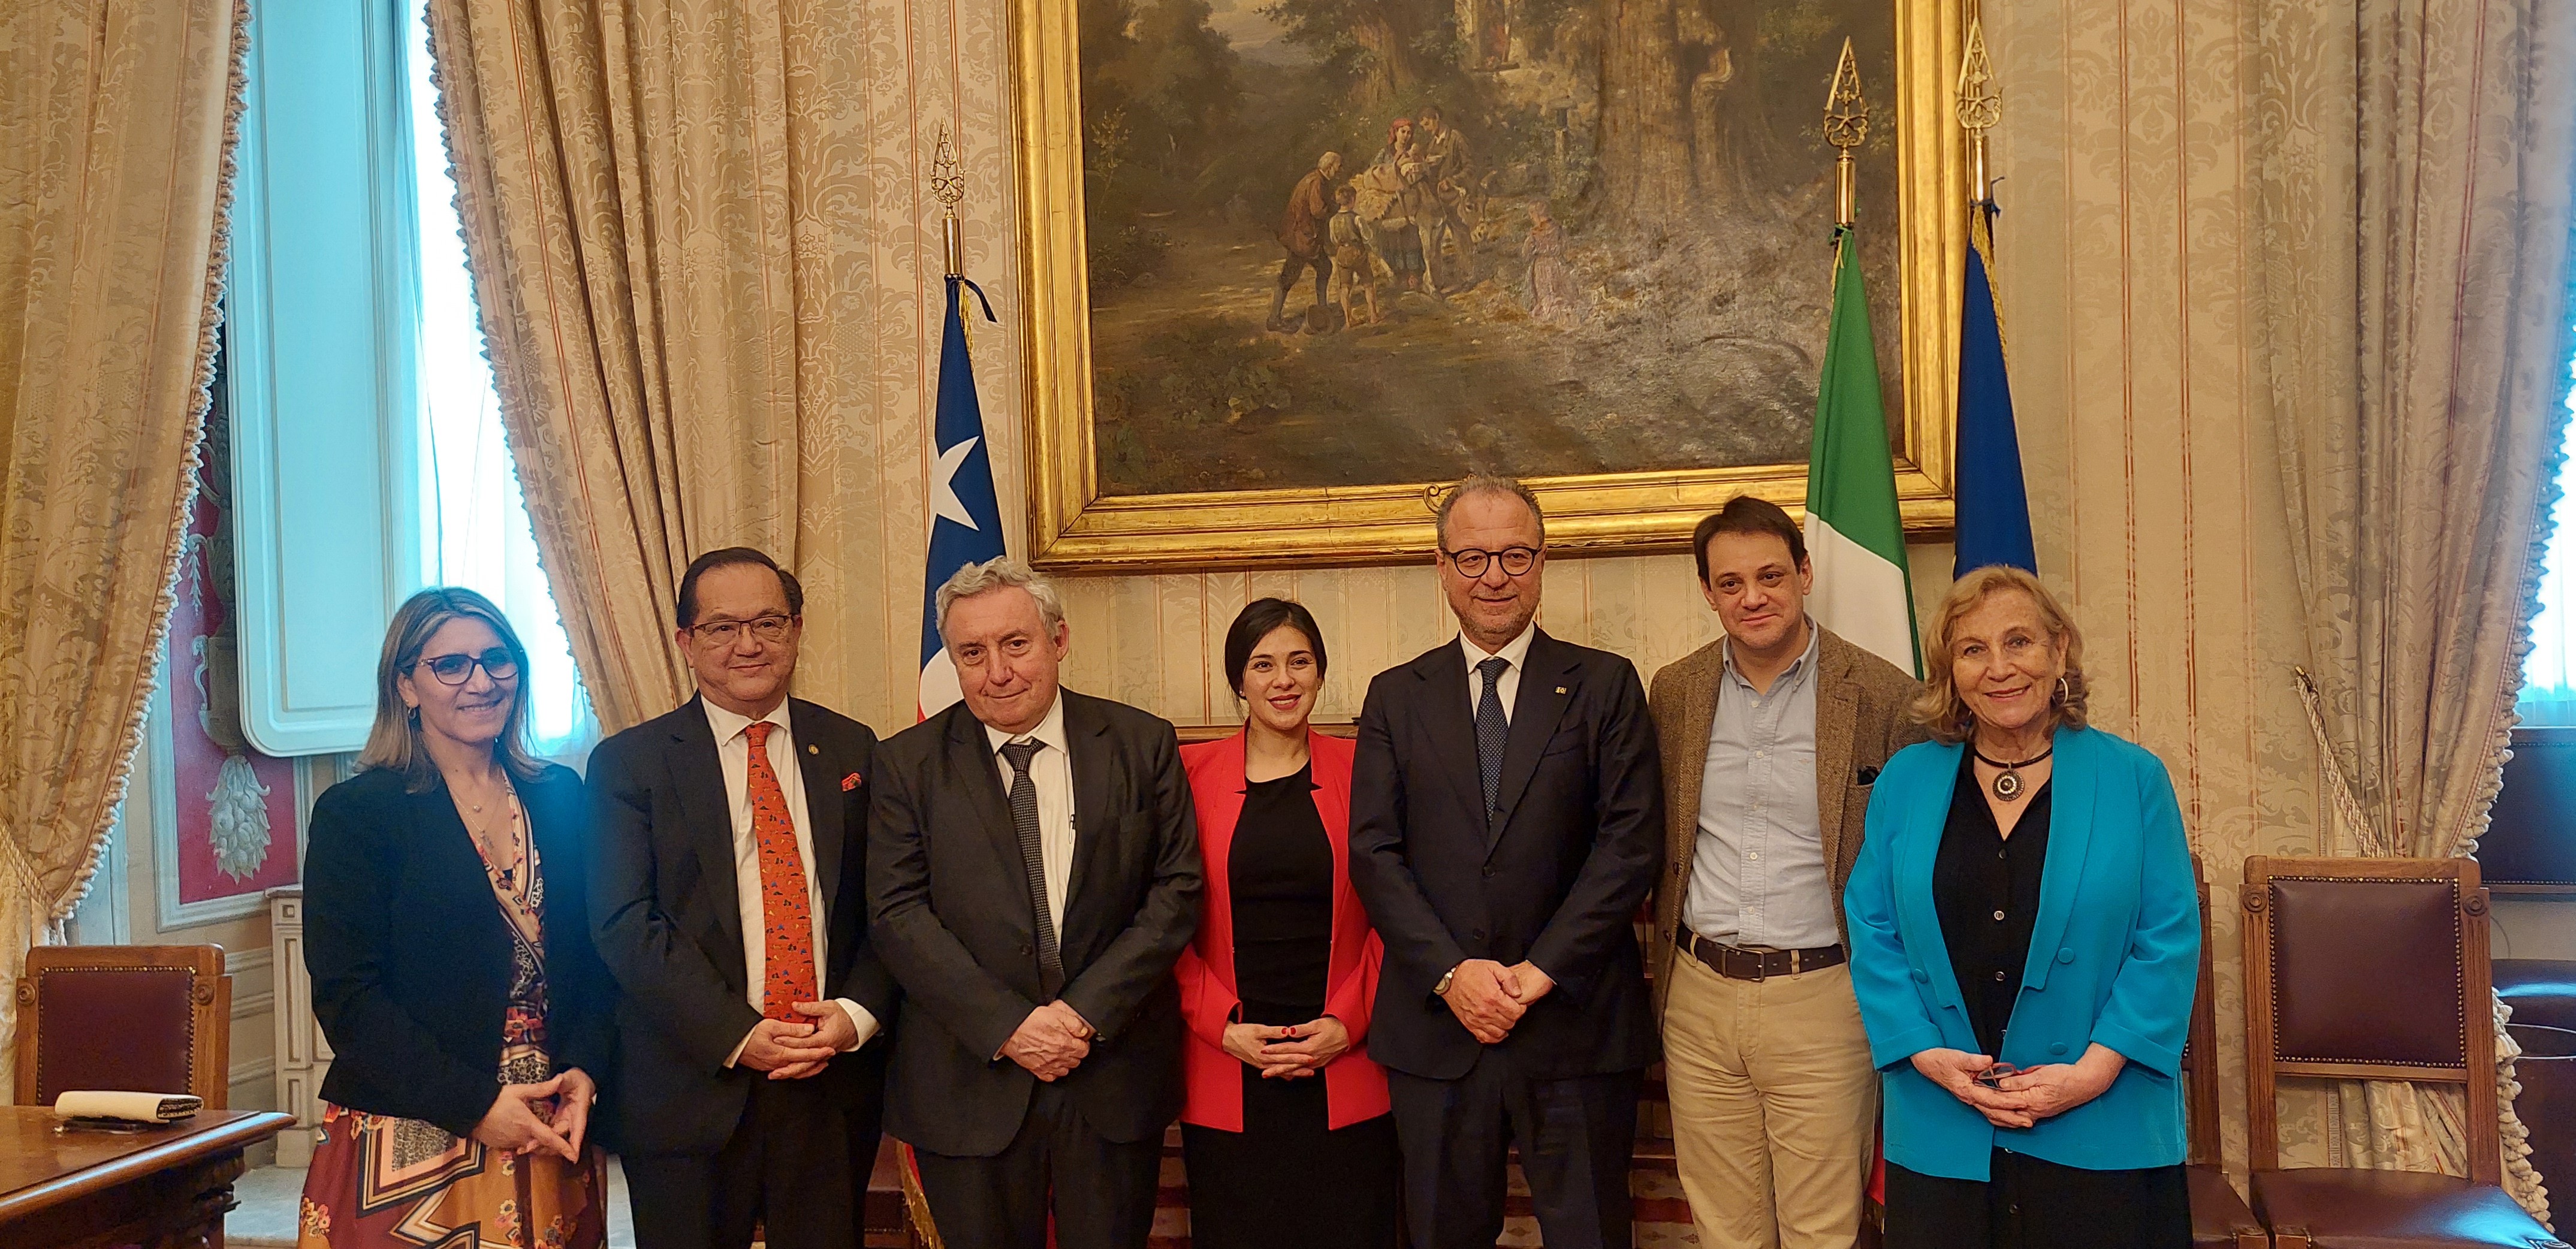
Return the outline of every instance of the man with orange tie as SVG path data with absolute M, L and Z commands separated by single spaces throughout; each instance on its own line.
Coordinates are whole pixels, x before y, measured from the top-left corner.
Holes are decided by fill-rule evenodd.
M 678 585 L 675 643 L 694 673 L 699 695 L 676 710 L 603 741 L 589 759 L 594 845 L 588 904 L 596 943 L 619 988 L 620 1061 L 610 1124 L 627 1175 L 637 1249 L 746 1249 L 758 1224 L 770 1249 L 859 1249 L 867 1180 L 877 1151 L 895 986 L 868 943 L 863 882 L 869 774 L 876 740 L 869 727 L 787 693 L 800 643 L 802 592 L 796 578 L 760 551 L 736 546 L 698 556 Z

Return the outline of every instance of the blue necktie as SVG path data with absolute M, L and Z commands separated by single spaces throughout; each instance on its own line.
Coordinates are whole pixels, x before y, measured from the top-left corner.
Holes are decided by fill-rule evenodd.
M 1503 759 L 1509 727 L 1499 694 L 1499 679 L 1509 667 L 1509 660 L 1496 656 L 1481 660 L 1475 669 L 1485 680 L 1475 715 L 1478 755 L 1484 800 L 1489 817 L 1498 814 L 1499 792 Z

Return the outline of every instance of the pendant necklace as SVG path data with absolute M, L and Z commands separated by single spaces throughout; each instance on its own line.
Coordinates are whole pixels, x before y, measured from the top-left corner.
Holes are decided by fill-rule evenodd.
M 2011 802 L 2023 792 L 2024 782 L 2018 770 L 2046 761 L 2053 753 L 2053 742 L 2050 747 L 2029 759 L 2016 762 L 2005 762 L 1987 757 L 1972 744 L 1971 751 L 1977 761 L 2001 769 L 1991 784 L 1992 793 L 2000 801 Z

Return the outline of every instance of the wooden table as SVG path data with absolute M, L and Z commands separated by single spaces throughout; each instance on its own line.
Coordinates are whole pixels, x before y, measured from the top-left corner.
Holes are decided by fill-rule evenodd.
M 13 1249 L 90 1249 L 97 1246 L 139 1246 L 143 1249 L 222 1249 L 224 1215 L 236 1205 L 231 1185 L 245 1170 L 243 1151 L 294 1124 L 292 1117 L 274 1112 L 204 1111 L 181 1124 L 134 1134 L 87 1131 L 57 1133 L 50 1108 L 0 1105 L 0 1245 Z

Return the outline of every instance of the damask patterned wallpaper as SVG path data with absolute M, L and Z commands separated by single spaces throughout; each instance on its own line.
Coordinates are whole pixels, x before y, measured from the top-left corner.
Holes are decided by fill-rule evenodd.
M 2042 568 L 2084 625 L 2098 724 L 2149 745 L 2168 763 L 2219 899 L 2213 910 L 2222 952 L 2237 941 L 2231 889 L 2245 854 L 2310 849 L 2318 822 L 2312 747 L 2289 678 L 2302 653 L 2295 592 L 2279 525 L 2279 482 L 2248 333 L 2254 0 L 1988 0 L 1985 11 L 2005 108 L 1995 156 L 2002 207 L 1997 274 Z M 831 507 L 806 502 L 796 557 L 813 591 L 804 688 L 889 731 L 912 720 L 924 536 L 920 525 L 939 329 L 937 213 L 924 182 L 938 126 L 956 129 L 973 191 L 965 208 L 971 272 L 991 296 L 1003 323 L 974 326 L 979 378 L 1006 514 L 1023 489 L 1016 262 L 1011 241 L 1002 0 L 870 1 L 865 21 L 875 185 L 872 266 L 882 293 L 858 327 L 870 412 L 821 475 L 836 484 Z M 1284 592 L 1308 601 L 1329 633 L 1334 662 L 1323 713 L 1349 717 L 1370 674 L 1450 636 L 1427 565 L 1408 568 L 1083 579 L 1072 584 L 1073 684 L 1193 724 L 1225 721 L 1237 714 L 1214 669 L 1225 623 L 1247 597 Z M 1646 674 L 1715 636 L 1684 556 L 1560 561 L 1550 569 L 1542 623 L 1554 633 L 1628 654 Z M 2232 958 L 2220 958 L 2223 1065 L 2241 1097 L 2239 982 Z M 1948 575 L 1947 546 L 1916 549 L 1917 598 L 1936 597 Z M 2242 1116 L 2230 1115 L 2230 1155 L 2242 1160 Z
M 2214 878 L 2225 879 L 2247 851 L 2304 847 L 2315 827 L 2311 753 L 2288 677 L 2299 650 L 2294 591 L 2278 527 L 2278 485 L 2246 335 L 2252 0 L 1990 0 L 1986 12 L 2002 92 L 1998 277 L 2042 566 L 2084 623 L 2101 724 L 2147 743 L 2167 759 Z M 887 729 L 911 719 L 923 542 L 921 516 L 939 328 L 937 212 L 923 181 L 940 124 L 957 131 L 972 189 L 965 209 L 971 273 L 991 296 L 1002 322 L 973 325 L 979 380 L 1006 513 L 1022 494 L 1018 279 L 1011 230 L 1003 0 L 877 1 L 865 23 L 876 168 L 872 266 L 882 291 L 864 328 L 874 416 L 822 475 L 837 482 L 837 507 L 806 506 L 797 559 L 817 593 L 806 688 Z M 1290 592 L 1315 607 L 1335 652 L 1323 713 L 1352 716 L 1367 676 L 1449 635 L 1428 567 L 1098 578 L 1072 582 L 1073 683 L 1189 723 L 1219 723 L 1237 714 L 1214 670 L 1225 623 L 1248 596 Z M 1551 568 L 1542 623 L 1554 633 L 1627 653 L 1647 673 L 1714 636 L 1685 556 L 1560 561 Z M 1947 546 L 1916 549 L 1917 598 L 1937 597 L 1948 574 Z

